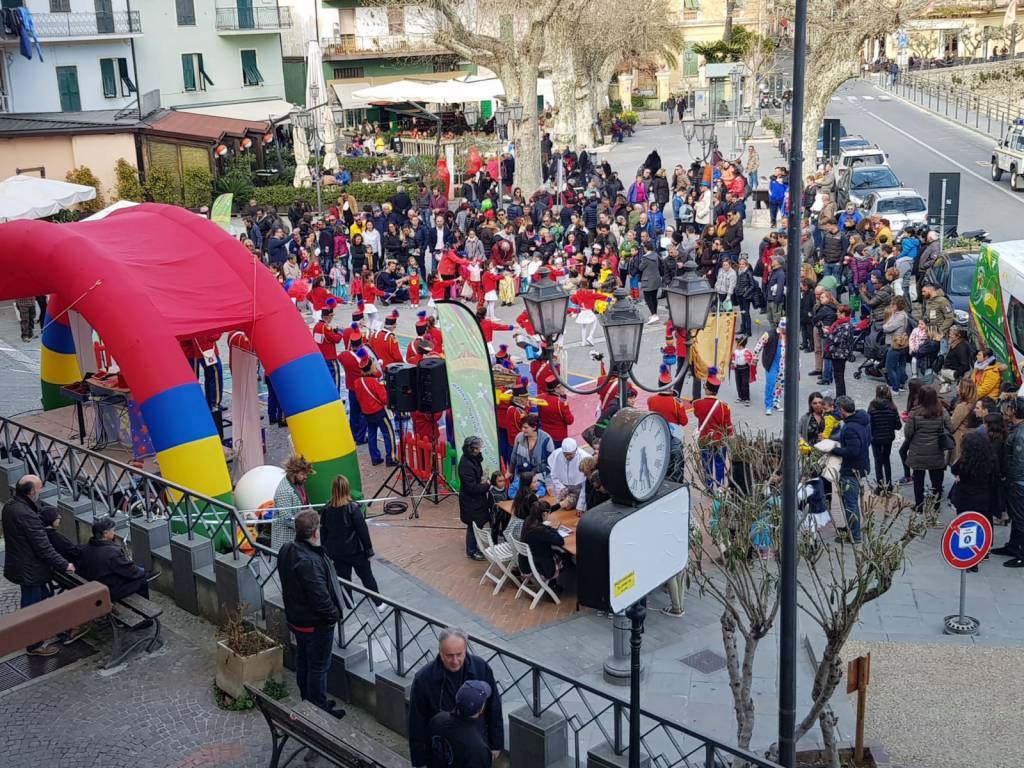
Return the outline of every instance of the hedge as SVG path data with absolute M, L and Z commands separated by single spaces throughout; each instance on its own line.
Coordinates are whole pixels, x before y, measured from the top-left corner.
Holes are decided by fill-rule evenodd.
M 339 166 L 345 168 L 355 178 L 364 173 L 371 173 L 374 167 L 380 165 L 383 161 L 387 161 L 389 165 L 394 165 L 395 161 L 399 161 L 398 165 L 403 170 L 419 171 L 423 163 L 431 170 L 436 165 L 433 156 L 398 156 L 390 155 L 385 157 L 369 156 L 362 156 L 356 157 L 342 156 L 338 157 Z
M 276 207 L 279 212 L 288 208 L 298 196 L 307 204 L 316 207 L 316 187 L 298 188 L 288 185 L 273 185 L 253 188 L 253 197 L 259 205 Z M 393 183 L 375 184 L 354 183 L 344 188 L 361 206 L 365 203 L 381 203 L 389 201 L 396 192 L 398 185 Z M 342 190 L 340 185 L 324 185 L 321 194 L 325 208 L 334 203 Z

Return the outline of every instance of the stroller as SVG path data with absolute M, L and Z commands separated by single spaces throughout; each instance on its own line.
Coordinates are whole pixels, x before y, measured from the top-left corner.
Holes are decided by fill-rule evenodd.
M 866 319 L 857 324 L 858 330 L 862 324 L 866 326 L 863 331 L 857 331 L 858 334 L 862 334 L 862 350 L 865 358 L 853 373 L 854 379 L 860 379 L 866 373 L 868 377 L 884 381 L 884 362 L 888 347 L 885 341 L 885 334 L 880 325 L 871 325 Z

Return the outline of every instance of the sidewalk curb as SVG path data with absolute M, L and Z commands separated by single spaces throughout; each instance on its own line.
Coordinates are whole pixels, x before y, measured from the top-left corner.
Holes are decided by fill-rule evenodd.
M 988 133 L 963 122 L 954 119 L 918 104 L 900 95 L 894 91 L 890 91 L 884 88 L 880 88 L 877 84 L 872 83 L 872 87 L 888 95 L 893 99 L 897 100 L 928 115 L 939 119 L 946 123 L 966 130 L 993 142 L 993 144 L 998 144 L 999 139 L 995 138 Z

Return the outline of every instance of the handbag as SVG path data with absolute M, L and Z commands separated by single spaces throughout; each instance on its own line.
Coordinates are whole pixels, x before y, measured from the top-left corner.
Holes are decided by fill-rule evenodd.
M 941 437 L 940 438 L 940 451 L 947 452 L 954 450 L 956 444 L 953 436 L 948 427 L 943 424 Z
M 473 287 L 471 283 L 467 281 L 463 283 L 462 287 L 460 290 L 460 297 L 464 299 L 472 299 L 474 295 L 474 291 Z

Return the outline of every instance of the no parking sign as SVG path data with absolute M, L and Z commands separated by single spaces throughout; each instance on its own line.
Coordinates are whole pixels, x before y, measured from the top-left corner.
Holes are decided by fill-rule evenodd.
M 991 547 L 993 535 L 991 525 L 987 518 L 977 512 L 966 512 L 952 519 L 944 534 L 942 544 L 942 554 L 947 563 L 958 569 L 967 569 L 981 562 Z
M 980 620 L 965 614 L 966 590 L 966 570 L 983 561 L 992 545 L 992 529 L 989 520 L 978 512 L 966 512 L 953 519 L 945 531 L 942 542 L 942 554 L 947 563 L 960 571 L 959 613 L 945 617 L 945 634 L 971 635 L 976 634 L 980 626 Z

